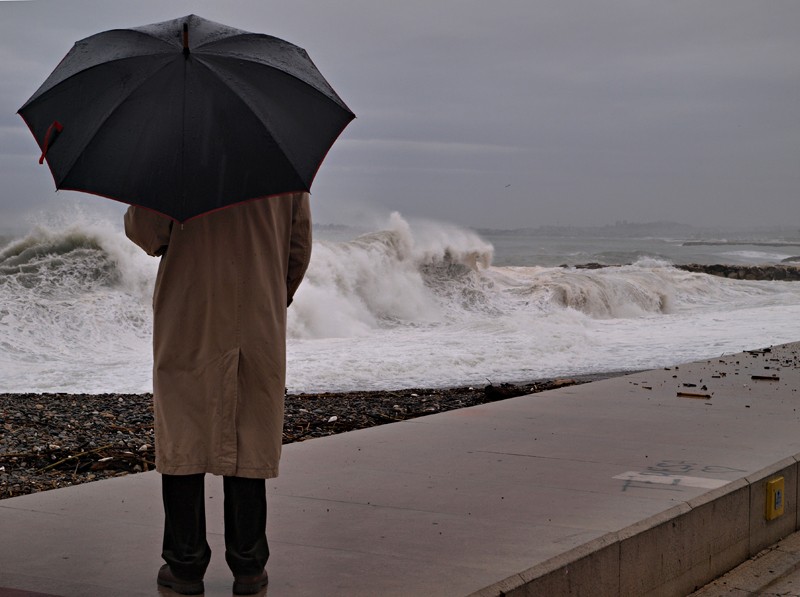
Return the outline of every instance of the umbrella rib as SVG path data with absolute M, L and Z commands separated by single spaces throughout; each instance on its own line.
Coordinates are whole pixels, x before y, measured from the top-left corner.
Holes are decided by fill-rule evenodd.
M 197 50 L 206 55 L 221 59 L 236 60 L 244 59 L 250 62 L 269 68 L 277 70 L 299 81 L 332 100 L 348 111 L 347 107 L 330 84 L 322 75 L 313 63 L 305 50 L 281 39 L 259 33 L 243 32 L 234 38 L 238 40 L 247 39 L 259 40 L 264 39 L 271 39 L 295 49 L 301 53 L 303 58 L 307 63 L 307 72 L 308 80 L 284 69 L 278 64 L 269 64 L 256 58 L 245 56 L 230 55 L 219 51 L 218 46 L 223 46 L 233 38 L 226 38 L 216 39 L 199 45 Z
M 131 56 L 123 56 L 115 58 L 105 57 L 99 57 L 96 62 L 81 66 L 80 70 L 70 71 L 68 65 L 66 73 L 62 72 L 61 64 L 54 70 L 31 97 L 27 101 L 20 111 L 35 103 L 41 95 L 52 92 L 56 88 L 73 77 L 88 71 L 96 67 L 126 60 L 164 55 L 174 48 L 169 42 L 145 32 L 128 29 L 118 29 L 101 33 L 81 41 L 85 41 L 112 33 L 123 33 L 146 37 L 151 40 L 163 43 L 164 49 L 145 54 L 141 52 Z M 62 64 L 67 61 L 80 45 L 78 41 L 62 60 Z
M 259 114 L 259 111 L 251 103 L 248 99 L 244 97 L 233 88 L 224 77 L 217 72 L 217 70 L 204 59 L 198 59 L 197 62 L 203 66 L 215 76 L 217 80 L 230 90 L 234 97 L 235 97 L 249 108 L 251 112 L 265 127 L 272 134 L 272 129 L 269 125 L 269 123 L 264 121 Z M 285 155 L 290 156 L 291 152 L 285 147 L 283 142 L 277 138 L 273 134 L 272 137 Z M 302 176 L 297 170 L 294 164 L 295 159 L 289 159 L 288 161 L 293 171 L 299 180 L 304 180 Z M 215 55 L 214 57 L 225 59 L 225 57 Z
M 155 69 L 140 81 L 138 85 L 130 89 L 128 93 L 123 96 L 109 108 L 106 115 L 97 122 L 95 128 L 88 137 L 86 141 L 81 148 L 75 155 L 71 162 L 65 167 L 64 172 L 60 180 L 56 182 L 56 188 L 60 189 L 63 182 L 68 177 L 76 163 L 87 147 L 89 147 L 107 120 L 113 115 L 117 108 L 129 99 L 131 95 L 139 89 L 153 77 L 160 72 L 170 64 L 170 60 L 165 60 L 164 64 Z M 141 57 L 129 57 L 121 60 L 135 60 Z

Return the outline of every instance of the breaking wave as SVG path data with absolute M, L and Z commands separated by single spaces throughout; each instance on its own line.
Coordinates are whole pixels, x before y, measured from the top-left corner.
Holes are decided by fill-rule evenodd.
M 767 341 L 794 340 L 800 331 L 784 324 L 799 319 L 800 283 L 735 281 L 682 271 L 659 259 L 644 258 L 631 265 L 588 269 L 571 267 L 493 266 L 494 247 L 474 232 L 446 224 L 409 221 L 393 213 L 385 229 L 342 242 L 316 240 L 308 273 L 289 312 L 289 381 L 291 391 L 428 386 L 481 382 L 491 375 L 520 380 L 560 373 L 576 373 L 651 366 L 724 350 L 751 348 Z M 67 226 L 42 226 L 0 248 L 0 391 L 73 391 L 78 392 L 151 391 L 151 296 L 158 263 L 127 240 L 118 223 L 80 221 Z
M 493 247 L 474 233 L 458 228 L 427 224 L 411 226 L 397 214 L 393 214 L 388 230 L 363 235 L 349 242 L 315 242 L 312 262 L 290 313 L 290 334 L 298 338 L 352 337 L 398 326 L 446 325 L 482 317 L 512 316 L 517 313 L 546 315 L 561 310 L 571 310 L 596 319 L 631 318 L 675 313 L 683 310 L 747 304 L 763 291 L 770 296 L 775 290 L 769 283 L 737 284 L 725 279 L 681 271 L 662 259 L 644 258 L 631 265 L 586 269 L 567 267 L 492 267 Z
M 151 346 L 151 322 L 150 301 L 156 265 L 137 255 L 137 250 L 120 232 L 87 224 L 77 224 L 63 229 L 37 227 L 23 238 L 12 242 L 0 250 L 0 373 L 8 389 L 24 390 L 11 380 L 22 377 L 30 384 L 24 391 L 82 387 L 84 391 L 103 392 L 129 386 L 132 376 L 140 385 L 146 385 L 150 374 L 146 356 Z

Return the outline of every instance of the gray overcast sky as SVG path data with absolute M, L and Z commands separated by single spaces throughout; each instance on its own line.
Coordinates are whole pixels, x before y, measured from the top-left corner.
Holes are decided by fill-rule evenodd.
M 329 81 L 357 115 L 329 154 L 311 190 L 318 223 L 364 223 L 393 211 L 470 226 L 508 228 L 556 224 L 595 225 L 624 219 L 636 222 L 667 220 L 706 226 L 800 226 L 800 4 L 795 0 L 610 1 L 606 0 L 381 0 L 129 1 L 34 0 L 27 2 L 0 2 L 0 228 L 23 225 L 27 218 L 77 194 L 54 191 L 48 169 L 37 164 L 38 148 L 16 112 L 77 40 L 105 29 L 140 25 L 193 14 L 244 29 L 272 34 L 304 47 Z M 88 209 L 106 209 L 104 200 L 86 196 Z

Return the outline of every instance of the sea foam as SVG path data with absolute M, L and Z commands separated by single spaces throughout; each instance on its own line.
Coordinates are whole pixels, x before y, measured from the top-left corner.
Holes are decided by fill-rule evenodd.
M 383 229 L 342 242 L 316 240 L 308 273 L 289 310 L 287 385 L 291 392 L 460 385 L 529 380 L 550 376 L 656 367 L 799 339 L 800 284 L 788 282 L 737 281 L 679 270 L 660 258 L 644 257 L 630 265 L 591 269 L 526 265 L 494 266 L 494 247 L 474 232 L 443 223 L 409 221 L 394 213 Z M 137 392 L 152 390 L 151 295 L 158 263 L 126 239 L 119 224 L 75 218 L 70 223 L 37 227 L 0 250 L 0 391 Z

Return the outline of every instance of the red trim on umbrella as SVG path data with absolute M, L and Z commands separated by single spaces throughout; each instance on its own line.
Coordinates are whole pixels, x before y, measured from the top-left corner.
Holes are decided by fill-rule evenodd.
M 55 140 L 59 134 L 63 131 L 63 125 L 57 121 L 53 121 L 47 130 L 42 148 L 42 153 L 39 159 L 38 163 L 42 165 L 50 146 Z

